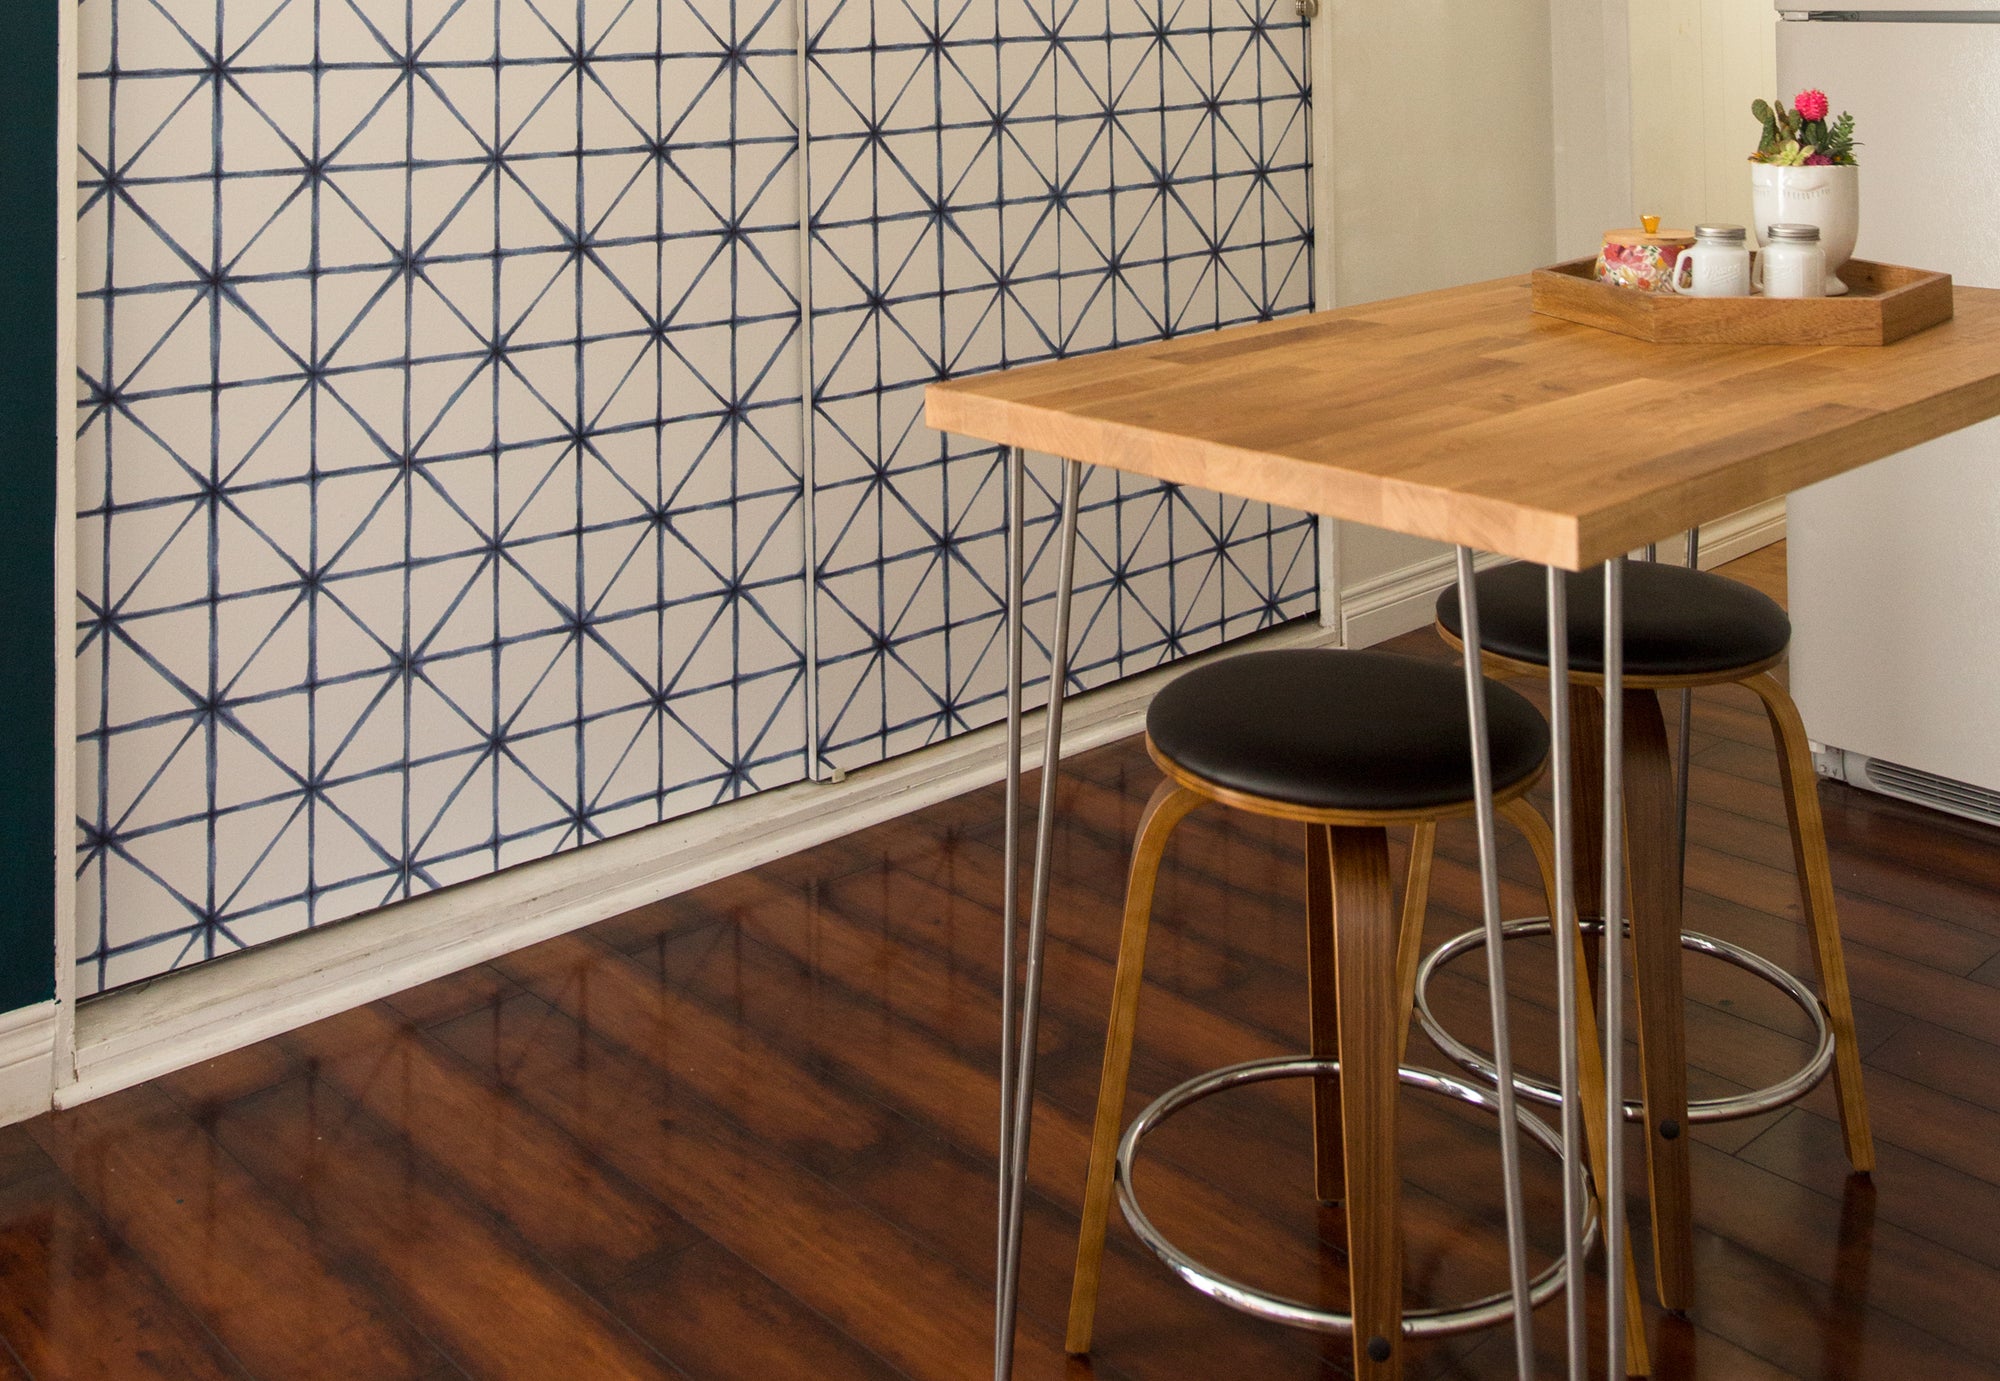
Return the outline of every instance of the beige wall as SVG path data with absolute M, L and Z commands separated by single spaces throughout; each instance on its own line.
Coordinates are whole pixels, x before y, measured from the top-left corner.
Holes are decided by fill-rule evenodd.
M 1319 139 L 1321 226 L 1331 230 L 1320 265 L 1333 278 L 1333 303 L 1351 304 L 1521 271 L 1553 259 L 1556 241 L 1555 152 L 1552 134 L 1550 0 L 1327 0 L 1315 26 Z M 1342 524 L 1338 576 L 1344 588 L 1433 556 L 1438 545 L 1354 524 Z
M 1545 260 L 1552 248 L 1554 217 L 1548 0 L 1398 0 L 1329 0 L 1316 27 L 1318 41 L 1332 44 L 1331 122 L 1332 156 L 1317 165 L 1332 176 L 1333 260 L 1339 301 L 1354 303 L 1516 271 Z
M 1322 228 L 1317 259 L 1323 305 L 1350 304 L 1508 273 L 1593 252 L 1604 229 L 1635 224 L 1639 211 L 1657 211 L 1671 223 L 1749 220 L 1747 157 L 1755 142 L 1750 99 L 1775 96 L 1775 11 L 1769 0 L 1325 0 L 1315 28 L 1316 213 Z M 1439 545 L 1353 524 L 1340 524 L 1337 577 L 1343 596 L 1438 556 Z
M 1595 254 L 1606 228 L 1633 225 L 1628 0 L 1550 0 L 1556 255 L 1561 260 Z
M 1683 227 L 1704 220 L 1748 225 L 1751 212 L 1746 161 L 1759 132 L 1747 109 L 1754 98 L 1774 99 L 1776 12 L 1770 0 L 1631 0 L 1628 12 L 1630 42 L 1633 182 L 1638 211 L 1659 213 L 1667 223 Z

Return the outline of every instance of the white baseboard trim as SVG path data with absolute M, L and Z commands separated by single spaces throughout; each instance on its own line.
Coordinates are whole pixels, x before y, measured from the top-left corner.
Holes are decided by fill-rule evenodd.
M 1368 647 L 1433 623 L 1436 597 L 1455 580 L 1455 555 L 1448 551 L 1347 587 L 1340 602 L 1342 645 L 1355 648 Z M 1708 570 L 1785 538 L 1785 505 L 1782 497 L 1702 526 L 1699 567 Z M 1662 547 L 1662 560 L 1683 561 L 1686 548 L 1678 538 Z M 1483 554 L 1476 563 L 1480 570 L 1500 562 L 1503 558 Z
M 54 1093 L 57 1106 L 70 1107 L 470 966 L 997 781 L 1004 768 L 1005 728 L 997 725 L 852 773 L 839 783 L 803 783 L 771 791 L 444 890 L 83 1003 L 76 1013 L 74 1068 Z M 1223 653 L 1209 653 L 1075 697 L 1065 707 L 1065 756 L 1137 733 L 1152 695 L 1178 672 Z M 1226 651 L 1332 644 L 1333 632 L 1307 623 L 1231 643 Z M 1041 715 L 1027 720 L 1024 747 L 1029 762 L 1040 761 Z M 41 1107 L 48 1106 L 45 1050 Z
M 1786 531 L 1786 501 L 1780 497 L 1702 526 L 1699 562 L 1701 569 L 1710 569 L 1784 539 Z M 1685 547 L 1676 542 L 1676 554 L 1684 558 Z
M 1430 558 L 1357 583 L 1345 590 L 1341 605 L 1343 647 L 1366 648 L 1433 623 L 1436 597 L 1455 581 L 1456 556 L 1452 551 L 1444 551 Z M 1503 562 L 1506 558 L 1484 553 L 1474 561 L 1478 570 Z
M 0 1125 L 12 1124 L 47 1111 L 51 1105 L 54 1080 L 57 1027 L 57 1004 L 53 1000 L 0 1014 Z

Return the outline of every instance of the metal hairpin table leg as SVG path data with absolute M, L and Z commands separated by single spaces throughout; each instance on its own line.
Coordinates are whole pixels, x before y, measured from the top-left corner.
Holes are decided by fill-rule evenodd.
M 1022 986 L 1017 1050 L 1009 1071 L 1003 1051 L 999 1269 L 997 1293 L 995 1381 L 1007 1381 L 1011 1371 L 1016 1318 L 1025 1179 L 1031 1137 L 1035 1058 L 1045 940 L 1056 783 L 1069 655 L 1070 620 L 1081 474 L 1079 462 L 1064 461 L 1055 613 L 1031 894 L 1026 966 Z M 1008 799 L 1013 825 L 1018 818 L 1021 660 L 1018 645 L 1026 554 L 1020 535 L 1024 467 L 1018 447 L 1010 457 L 1011 502 L 1008 589 L 1010 621 Z M 1006 843 L 1007 880 L 1003 901 L 1008 971 L 1003 981 L 1003 997 L 1012 1013 L 1012 945 L 1018 836 L 1011 828 Z
M 1676 775 L 1678 834 L 1678 863 L 1674 876 L 1684 881 L 1688 839 L 1689 782 L 1691 750 L 1692 689 L 1684 689 L 1679 692 L 1679 712 Z M 1687 533 L 1685 567 L 1691 570 L 1698 569 L 1700 530 L 1696 527 Z
M 1559 991 L 1558 996 L 1565 1259 L 1570 1263 L 1569 1283 L 1565 1292 L 1566 1358 L 1569 1381 L 1585 1381 L 1588 1375 L 1586 1297 L 1582 1284 L 1585 1257 L 1584 1216 L 1584 1132 L 1579 1077 L 1576 955 L 1579 948 L 1575 893 L 1573 818 L 1574 796 L 1569 722 L 1567 573 L 1553 566 L 1546 571 L 1555 871 L 1554 926 Z M 1619 1255 L 1619 1242 L 1610 1242 L 1606 1252 Z
M 999 1282 L 1006 1276 L 1013 1182 L 1006 1172 L 1012 1160 L 1016 974 L 1023 697 L 1024 513 L 1025 460 L 1022 448 L 1009 448 L 1004 497 L 1006 508 L 1005 567 L 1006 760 L 1004 785 L 1005 817 L 1001 991 L 1000 1068 L 999 1072 L 998 1199 L 996 1218 L 996 1376 L 1004 1374 L 1008 1359 L 1002 1348 L 1002 1337 L 1011 1338 L 1011 1321 L 1006 1316 Z
M 1623 947 L 1625 900 L 1623 872 L 1622 604 L 1625 557 L 1616 557 L 1605 563 L 1604 604 L 1603 885 L 1604 933 L 1601 994 L 1606 1100 L 1606 1179 L 1609 1190 L 1601 1209 L 1606 1244 L 1608 1377 L 1625 1376 L 1625 1329 L 1624 1256 L 1617 1246 L 1624 1241 Z
M 1508 1244 L 1509 1281 L 1513 1304 L 1516 1362 L 1519 1381 L 1530 1381 L 1535 1374 L 1518 1139 L 1518 1118 L 1507 1014 L 1507 994 L 1485 689 L 1481 663 L 1479 626 L 1471 549 L 1461 546 L 1456 551 L 1458 587 L 1462 614 L 1465 675 L 1472 748 L 1476 823 L 1478 836 L 1500 1130 Z M 1565 1042 L 1573 1037 L 1573 1029 L 1564 1032 Z M 1566 1161 L 1574 1148 L 1565 1145 Z M 1580 1255 L 1570 1263 L 1575 1271 Z

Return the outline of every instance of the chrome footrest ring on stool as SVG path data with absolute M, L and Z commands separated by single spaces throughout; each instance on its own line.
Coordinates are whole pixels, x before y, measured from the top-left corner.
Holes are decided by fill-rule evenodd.
M 1791 972 L 1745 948 L 1699 932 L 1682 931 L 1681 948 L 1722 960 L 1777 988 L 1805 1013 L 1814 1026 L 1815 1047 L 1807 1062 L 1790 1077 L 1763 1088 L 1727 1096 L 1688 1101 L 1688 1120 L 1696 1124 L 1724 1122 L 1762 1114 L 1797 1101 L 1823 1080 L 1832 1067 L 1835 1053 L 1834 1037 L 1824 1009 L 1817 995 Z M 1474 929 L 1452 938 L 1433 951 L 1420 966 L 1415 987 L 1415 1012 L 1427 1035 L 1445 1056 L 1464 1069 L 1491 1082 L 1497 1075 L 1492 1061 L 1445 1030 L 1428 1005 L 1428 984 L 1438 968 L 1485 945 L 1484 929 Z M 1560 1090 L 1549 1081 L 1521 1073 L 1517 1068 L 1514 1081 L 1518 1095 L 1548 1106 L 1560 1106 Z M 1501 927 L 1506 940 L 1552 933 L 1546 916 L 1508 921 Z M 1636 1123 L 1644 1121 L 1644 1100 L 1631 1098 L 1624 1103 L 1625 1120 Z M 1580 925 L 1585 933 L 1603 933 L 1602 919 L 1585 918 Z
M 1204 1267 L 1174 1245 L 1149 1220 L 1138 1203 L 1130 1178 L 1140 1140 L 1173 1114 L 1195 1102 L 1228 1089 L 1282 1078 L 1339 1074 L 1339 1061 L 1306 1057 L 1282 1057 L 1226 1066 L 1182 1083 L 1150 1103 L 1127 1128 L 1119 1144 L 1113 1173 L 1121 1212 L 1136 1235 L 1176 1275 L 1198 1291 L 1230 1307 L 1259 1318 L 1315 1332 L 1346 1335 L 1353 1333 L 1353 1317 L 1258 1289 Z M 1456 1307 L 1430 1306 L 1404 1311 L 1401 1331 L 1406 1338 L 1437 1337 L 1464 1333 L 1508 1322 L 1513 1318 L 1512 1296 L 1505 1290 Z M 1400 1081 L 1497 1113 L 1496 1093 L 1448 1074 L 1404 1065 L 1398 1072 Z M 1531 1304 L 1538 1307 L 1566 1287 L 1569 1262 L 1560 1257 L 1530 1281 Z M 1522 1109 L 1517 1117 L 1522 1131 L 1560 1159 L 1561 1137 L 1541 1120 Z M 1594 1193 L 1587 1197 L 1583 1240 L 1586 1254 L 1598 1236 L 1598 1212 Z

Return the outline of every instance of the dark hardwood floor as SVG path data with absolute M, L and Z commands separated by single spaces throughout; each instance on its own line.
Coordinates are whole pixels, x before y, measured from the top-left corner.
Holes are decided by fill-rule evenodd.
M 0 1378 L 969 1378 L 990 1369 L 1000 832 L 997 789 L 976 793 L 0 1136 Z M 1695 1133 L 1698 1303 L 1686 1319 L 1647 1313 L 1660 1377 L 1970 1378 L 2000 1374 L 2000 833 L 1837 787 L 1823 787 L 1881 1162 L 1872 1181 L 1848 1177 L 1829 1084 L 1795 1109 Z M 1346 1374 L 1346 1346 L 1249 1322 L 1175 1284 L 1115 1220 L 1092 1364 L 1065 1360 L 1060 1346 L 1127 847 L 1155 771 L 1133 741 L 1075 759 L 1063 776 L 1039 1111 L 1027 1208 L 1020 1376 L 1303 1378 Z M 1163 875 L 1133 1073 L 1133 1106 L 1199 1069 L 1305 1046 L 1303 867 L 1297 829 L 1204 807 L 1180 831 Z M 1311 1297 L 1342 1295 L 1339 1215 L 1313 1204 L 1307 1090 L 1264 1086 L 1201 1104 L 1151 1141 L 1139 1188 L 1165 1231 L 1223 1269 Z M 1730 689 L 1697 697 L 1687 921 L 1809 973 L 1771 744 L 1754 699 Z M 1414 1093 L 1403 1100 L 1409 1297 L 1459 1299 L 1503 1283 L 1496 1141 L 1480 1119 Z M 1688 1015 L 1696 1094 L 1766 1082 L 1803 1056 L 1802 1023 L 1778 997 L 1707 961 L 1689 961 Z M 1471 925 L 1479 894 L 1470 826 L 1442 829 L 1428 932 L 1434 942 Z M 1511 952 L 1520 1059 L 1552 1069 L 1550 951 L 1524 941 Z M 1504 1334 L 1415 1346 L 1413 1376 L 1471 1378 L 1510 1374 Z M 1466 963 L 1436 984 L 1439 1007 L 1468 1035 L 1483 1021 L 1483 969 Z M 1553 1167 L 1527 1158 L 1539 1261 L 1559 1236 Z M 1502 829 L 1510 914 L 1542 910 L 1526 846 Z M 1783 582 L 1781 550 L 1740 563 L 1746 579 Z M 1560 1340 L 1558 1308 L 1538 1319 L 1544 1348 Z M 1442 658 L 1428 632 L 1398 645 Z M 1419 1034 L 1412 1060 L 1438 1062 Z

